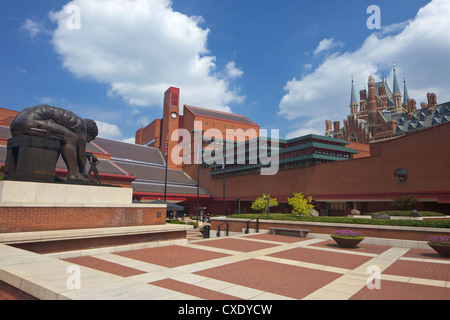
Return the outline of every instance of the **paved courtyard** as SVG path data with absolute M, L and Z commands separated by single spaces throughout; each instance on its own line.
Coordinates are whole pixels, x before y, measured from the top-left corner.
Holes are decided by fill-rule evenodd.
M 96 254 L 88 256 L 62 257 L 65 262 L 98 270 L 144 284 L 152 288 L 164 289 L 165 295 L 160 295 L 160 299 L 254 300 L 329 299 L 359 300 L 394 299 L 428 300 L 450 300 L 450 259 L 441 257 L 432 250 L 378 246 L 361 243 L 357 249 L 342 249 L 331 240 L 292 237 L 266 234 L 247 235 L 191 241 L 169 246 Z

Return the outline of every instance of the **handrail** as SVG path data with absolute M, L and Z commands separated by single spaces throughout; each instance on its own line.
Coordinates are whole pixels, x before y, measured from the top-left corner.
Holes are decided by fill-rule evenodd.
M 247 226 L 245 234 L 248 234 L 249 232 L 249 226 L 250 222 L 256 219 L 256 233 L 259 233 L 259 218 L 253 218 L 255 219 L 251 219 L 247 221 Z
M 220 237 L 220 230 L 221 232 L 220 228 L 221 229 L 220 227 L 225 224 L 226 224 L 226 236 L 229 236 L 229 223 L 227 222 L 225 222 L 219 225 L 218 226 L 217 237 Z

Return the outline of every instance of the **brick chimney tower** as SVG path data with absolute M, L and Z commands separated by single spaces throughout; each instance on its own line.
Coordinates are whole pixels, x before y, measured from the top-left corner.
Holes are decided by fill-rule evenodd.
M 161 143 L 160 150 L 165 160 L 167 151 L 167 156 L 168 168 L 173 169 L 178 169 L 177 165 L 172 162 L 171 156 L 171 152 L 174 147 L 178 144 L 178 141 L 171 141 L 171 137 L 173 132 L 179 127 L 179 105 L 180 89 L 178 88 L 170 87 L 165 93 L 164 99 L 163 116 L 161 127 Z
M 329 136 L 331 131 L 332 131 L 332 121 L 328 120 L 325 121 L 326 127 L 326 131 L 325 136 L 329 137 L 327 136 Z
M 411 119 L 412 115 L 416 110 L 416 100 L 412 99 L 408 99 L 407 104 L 408 102 L 408 107 L 407 105 L 408 111 L 408 118 Z
M 427 94 L 428 106 L 428 114 L 431 114 L 435 108 L 437 104 L 437 100 L 436 95 L 435 93 L 429 93 Z
M 369 107 L 368 111 L 376 111 L 377 104 L 376 104 L 375 85 L 375 81 L 372 75 L 371 77 L 370 75 L 368 84 L 369 90 L 368 89 L 369 93 L 368 102 Z
M 336 138 L 340 138 L 341 129 L 340 125 L 340 121 L 336 121 L 333 123 L 334 127 L 334 137 Z
M 360 91 L 360 112 L 366 111 L 367 101 L 367 93 L 366 89 Z

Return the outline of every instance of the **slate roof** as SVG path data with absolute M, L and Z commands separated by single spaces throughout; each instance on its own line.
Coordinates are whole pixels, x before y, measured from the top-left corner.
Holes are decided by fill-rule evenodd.
M 223 112 L 207 109 L 196 107 L 185 105 L 184 107 L 188 109 L 195 115 L 207 117 L 211 118 L 215 118 L 227 121 L 239 122 L 241 123 L 253 125 L 257 125 L 257 124 L 246 117 L 242 115 L 235 114 Z
M 137 161 L 147 162 L 164 166 L 165 164 L 164 160 L 159 150 L 160 149 L 145 146 L 121 142 L 113 140 L 98 137 L 92 143 L 97 146 L 111 154 L 112 159 L 127 159 Z
M 450 122 L 450 102 L 449 102 L 435 106 L 436 107 L 430 116 L 427 109 L 419 109 L 415 111 L 410 120 L 408 117 L 408 113 L 403 113 L 391 114 L 392 120 L 398 121 L 397 129 L 396 133 L 400 135 L 412 131 L 433 126 Z

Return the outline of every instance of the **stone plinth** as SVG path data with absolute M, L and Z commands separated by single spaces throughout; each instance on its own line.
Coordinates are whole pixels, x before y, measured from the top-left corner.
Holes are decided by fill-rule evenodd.
M 166 205 L 132 204 L 132 189 L 130 188 L 52 183 L 45 183 L 10 181 L 0 181 L 0 233 L 30 232 L 41 231 L 99 228 L 113 228 L 158 225 L 166 225 Z
M 0 181 L 0 204 L 5 203 L 43 204 L 50 204 L 54 205 L 67 204 L 75 204 L 79 205 L 92 204 L 100 205 L 101 204 L 107 205 L 116 204 L 131 204 L 133 188 L 125 188 L 95 185 L 82 185 L 58 183 L 46 183 L 32 182 L 12 181 L 8 180 L 6 181 Z
M 7 153 L 5 167 L 5 179 L 9 179 L 27 181 L 35 181 L 50 182 L 55 181 L 55 170 L 61 144 L 59 140 L 36 136 L 21 135 L 8 139 L 7 148 Z

